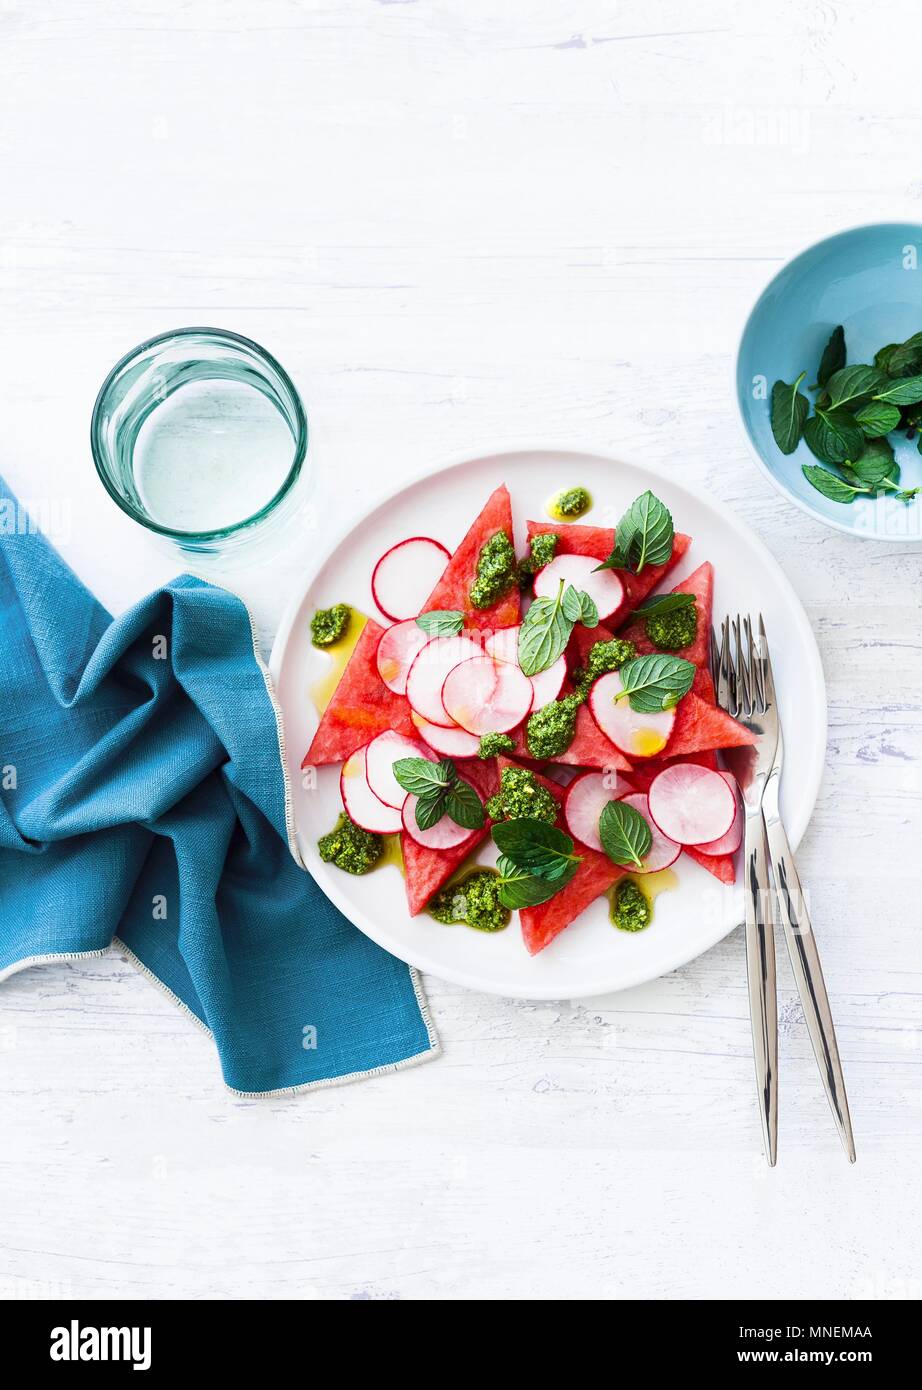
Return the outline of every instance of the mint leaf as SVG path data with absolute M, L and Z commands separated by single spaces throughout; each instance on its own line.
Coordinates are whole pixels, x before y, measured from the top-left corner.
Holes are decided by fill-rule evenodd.
M 591 628 L 597 626 L 599 621 L 598 611 L 595 603 L 589 595 L 583 591 L 578 591 L 574 586 L 568 585 L 563 593 L 562 607 L 566 617 L 574 624 L 578 622 L 587 627 Z
M 448 787 L 454 778 L 454 767 L 449 759 L 436 763 L 424 758 L 410 757 L 396 760 L 393 765 L 393 773 L 399 785 L 406 791 L 419 797 L 423 797 Z
M 896 378 L 912 376 L 918 373 L 922 367 L 922 333 L 915 333 L 901 345 L 890 345 L 889 350 L 884 348 L 881 352 L 887 352 L 886 370 L 889 376 Z
M 464 622 L 464 615 L 461 611 L 447 610 L 433 610 L 422 614 L 416 618 L 416 624 L 431 637 L 439 637 L 456 635 L 461 632 Z
M 822 462 L 841 463 L 849 458 L 858 457 L 864 448 L 864 435 L 852 415 L 846 409 L 817 409 L 816 414 L 805 423 L 804 436 L 809 448 Z
M 882 401 L 870 401 L 855 413 L 855 419 L 865 436 L 870 439 L 884 436 L 891 432 L 900 423 L 901 413 L 897 406 Z
M 798 389 L 806 374 L 804 371 L 791 386 L 782 380 L 776 381 L 772 389 L 771 402 L 771 428 L 775 441 L 782 453 L 786 455 L 793 453 L 801 438 L 809 408 L 809 401 Z
M 877 389 L 886 383 L 886 375 L 878 368 L 860 364 L 844 368 L 834 374 L 829 380 L 827 388 L 831 407 L 847 407 L 850 411 L 869 400 Z
M 444 795 L 445 801 L 445 808 L 450 819 L 460 826 L 472 830 L 477 830 L 483 826 L 485 817 L 484 806 L 474 788 L 468 783 L 458 778 Z
M 630 615 L 630 619 L 635 619 L 645 620 L 651 617 L 661 617 L 684 608 L 693 607 L 696 601 L 694 594 L 680 593 L 670 593 L 649 598 L 643 601 Z
M 817 385 L 824 388 L 832 375 L 842 369 L 846 362 L 846 350 L 844 330 L 843 325 L 838 325 L 832 332 L 823 352 L 817 374 Z
M 674 539 L 674 528 L 671 514 L 662 502 L 649 490 L 634 500 L 617 525 L 615 532 L 615 544 L 610 556 L 595 569 L 600 570 L 610 568 L 628 568 L 639 574 L 646 564 L 654 565 L 665 564 L 671 557 Z
M 892 447 L 885 438 L 878 438 L 870 441 L 859 458 L 854 461 L 849 461 L 848 469 L 858 483 L 874 486 L 888 480 L 894 483 L 898 480 L 899 470 Z
M 631 708 L 639 712 L 658 712 L 673 708 L 690 689 L 696 673 L 696 666 L 683 658 L 661 653 L 635 658 L 623 664 L 620 669 L 622 688 L 615 700 L 628 698 Z
M 564 606 L 565 593 L 575 592 L 570 585 L 565 588 L 562 580 L 556 597 L 542 597 L 534 600 L 525 616 L 519 631 L 518 644 L 518 656 L 521 669 L 528 676 L 535 675 L 551 666 L 566 648 L 575 620 L 567 616 Z
M 873 400 L 889 402 L 896 405 L 907 405 L 922 401 L 922 374 L 910 377 L 895 380 L 875 392 Z
M 506 856 L 500 855 L 496 865 L 500 878 L 500 901 L 505 907 L 515 910 L 538 905 L 547 901 L 563 888 L 575 874 L 578 865 L 574 862 L 569 865 L 566 873 L 553 882 L 541 878 L 525 869 L 519 868 Z
M 500 852 L 515 866 L 545 880 L 557 882 L 570 871 L 570 866 L 580 862 L 581 857 L 574 854 L 574 842 L 566 833 L 545 821 L 534 818 L 525 817 L 497 823 L 492 828 L 492 837 Z
M 418 796 L 415 811 L 415 817 L 418 827 L 423 830 L 430 829 L 442 819 L 447 809 L 446 803 L 447 793 L 445 789 L 435 790 Z
M 869 493 L 870 488 L 852 486 L 835 474 L 824 468 L 813 465 L 802 465 L 802 472 L 807 481 L 818 491 L 831 500 L 840 503 L 851 503 L 857 495 Z
M 634 808 L 620 801 L 610 801 L 603 808 L 599 822 L 599 833 L 605 853 L 616 865 L 641 867 L 644 856 L 649 852 L 652 844 L 652 831 L 646 819 Z

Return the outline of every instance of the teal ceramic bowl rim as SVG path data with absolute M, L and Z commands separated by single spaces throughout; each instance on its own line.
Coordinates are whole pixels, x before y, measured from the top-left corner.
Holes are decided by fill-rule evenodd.
M 858 540 L 879 542 L 882 538 L 856 529 L 825 514 L 792 493 L 766 463 L 750 435 L 742 409 L 737 382 L 739 365 L 743 347 L 749 328 L 764 298 L 778 279 L 794 263 L 825 245 L 860 232 L 892 229 L 911 226 L 917 228 L 922 240 L 922 224 L 906 220 L 888 220 L 880 222 L 854 224 L 809 243 L 787 259 L 765 282 L 756 295 L 744 319 L 731 369 L 731 387 L 737 422 L 748 450 L 760 470 L 778 492 L 800 511 L 830 528 Z M 888 542 L 919 543 L 919 536 L 894 534 L 885 538 Z
M 120 509 L 146 529 L 180 542 L 202 542 L 235 536 L 269 516 L 292 489 L 300 476 L 306 458 L 309 436 L 308 422 L 300 395 L 288 373 L 275 357 L 254 340 L 229 330 L 206 326 L 191 326 L 160 333 L 138 344 L 122 356 L 110 370 L 97 393 L 90 422 L 90 445 L 97 474 L 108 494 Z M 293 458 L 288 473 L 275 493 L 258 511 L 233 524 L 211 530 L 191 531 L 172 528 L 158 523 L 139 511 L 114 488 L 108 476 L 101 442 L 101 416 L 106 397 L 115 379 L 136 358 L 151 348 L 166 342 L 199 336 L 206 335 L 249 350 L 275 373 L 288 394 L 297 429 Z

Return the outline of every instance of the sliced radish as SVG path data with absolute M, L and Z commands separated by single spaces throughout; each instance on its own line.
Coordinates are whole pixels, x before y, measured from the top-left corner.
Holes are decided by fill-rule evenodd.
M 680 843 L 695 846 L 712 842 L 728 834 L 731 829 L 736 811 L 736 796 L 719 772 L 693 763 L 677 763 L 666 768 L 653 779 L 648 792 L 651 816 L 662 832 Z
M 589 704 L 592 715 L 602 732 L 624 753 L 632 757 L 656 757 L 665 747 L 671 734 L 675 720 L 675 710 L 648 712 L 634 711 L 626 697 L 615 701 L 624 687 L 619 672 L 611 672 L 597 679 L 590 689 Z
M 530 678 L 533 689 L 533 711 L 541 708 L 557 699 L 561 693 L 567 672 L 566 659 L 562 654 L 553 665 Z
M 415 536 L 399 542 L 388 550 L 378 561 L 372 574 L 371 587 L 375 602 L 382 613 L 394 623 L 418 616 L 422 606 L 440 578 L 450 557 L 450 552 L 440 543 L 428 537 Z
M 518 667 L 506 662 L 496 661 L 491 656 L 479 656 L 455 666 L 448 674 L 442 689 L 442 704 L 449 715 L 463 729 L 479 736 L 490 733 L 505 733 L 518 726 L 528 714 L 532 706 L 533 690 L 530 680 Z
M 393 766 L 398 759 L 413 757 L 435 761 L 429 751 L 420 743 L 392 731 L 385 731 L 372 740 L 365 748 L 365 768 L 368 784 L 374 794 L 386 805 L 400 810 L 408 794 L 401 786 L 394 775 Z
M 648 797 L 643 793 L 632 793 L 622 798 L 623 802 L 639 812 L 649 824 L 652 838 L 651 848 L 642 860 L 642 866 L 639 870 L 635 865 L 629 866 L 632 873 L 653 873 L 668 867 L 676 861 L 683 846 L 664 834 L 653 819 L 649 807 Z
M 534 692 L 532 710 L 536 710 L 557 699 L 565 681 L 567 670 L 565 657 L 561 655 L 550 667 L 530 678 Z M 485 650 L 496 660 L 518 666 L 518 642 L 520 626 L 496 630 L 486 641 Z
M 558 556 L 537 573 L 534 583 L 534 594 L 539 597 L 557 597 L 561 579 L 566 586 L 571 584 L 578 590 L 586 593 L 595 602 L 600 619 L 604 620 L 619 608 L 624 598 L 624 587 L 621 580 L 613 570 L 597 570 L 598 560 L 592 557 L 574 554 L 564 554 Z
M 744 822 L 743 803 L 736 780 L 729 772 L 718 770 L 720 775 L 727 783 L 735 797 L 736 809 L 734 819 L 729 831 L 724 835 L 715 840 L 693 846 L 696 851 L 708 855 L 723 855 L 735 853 L 742 841 Z
M 372 790 L 367 780 L 366 759 L 366 748 L 362 747 L 351 754 L 343 765 L 340 780 L 340 789 L 344 807 L 355 824 L 368 831 L 384 834 L 398 831 L 401 826 L 401 812 L 381 801 Z
M 609 802 L 626 796 L 632 789 L 629 783 L 616 773 L 587 772 L 574 780 L 568 788 L 564 804 L 564 816 L 570 833 L 586 847 L 602 853 L 603 848 L 599 833 L 599 820 L 605 805 Z
M 435 725 L 423 719 L 414 712 L 411 716 L 412 721 L 429 747 L 444 757 L 453 757 L 466 758 L 476 756 L 479 752 L 479 738 L 456 726 L 451 728 Z
M 463 661 L 483 655 L 478 643 L 467 637 L 460 636 L 433 638 L 421 648 L 414 659 L 409 671 L 405 693 L 411 707 L 420 717 L 434 724 L 450 727 L 455 722 L 443 706 L 441 696 L 442 687 L 449 672 Z
M 405 695 L 408 673 L 415 657 L 431 638 L 417 624 L 415 619 L 411 618 L 385 629 L 379 641 L 376 653 L 377 670 L 385 685 L 396 694 Z
M 485 642 L 485 651 L 496 660 L 518 665 L 518 641 L 520 629 L 520 624 L 515 626 L 499 629 L 492 632 Z
M 433 826 L 426 830 L 421 830 L 416 821 L 416 806 L 418 799 L 414 794 L 407 795 L 403 808 L 402 817 L 403 828 L 419 844 L 432 850 L 446 850 L 454 848 L 476 834 L 470 830 L 458 825 L 446 814 Z

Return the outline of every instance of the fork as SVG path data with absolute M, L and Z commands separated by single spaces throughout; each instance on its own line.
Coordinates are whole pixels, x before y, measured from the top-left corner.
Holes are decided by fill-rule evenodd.
M 851 1163 L 856 1157 L 843 1074 L 819 955 L 797 869 L 780 815 L 779 792 L 784 760 L 784 743 L 764 622 L 760 614 L 757 640 L 749 618 L 724 621 L 720 646 L 711 632 L 711 664 L 719 704 L 758 736 L 758 743 L 749 748 L 724 751 L 724 757 L 740 784 L 746 809 L 745 864 L 747 957 L 755 1059 L 766 1154 L 772 1166 L 777 1156 L 777 1009 L 771 890 L 765 864 L 766 851 L 770 862 L 774 896 L 816 1061 L 842 1142 Z

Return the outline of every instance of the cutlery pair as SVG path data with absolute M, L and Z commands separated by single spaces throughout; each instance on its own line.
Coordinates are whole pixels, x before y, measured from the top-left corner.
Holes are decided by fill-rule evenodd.
M 780 918 L 808 1030 L 825 1089 L 845 1149 L 851 1163 L 856 1156 L 843 1075 L 822 968 L 799 877 L 780 814 L 779 790 L 784 758 L 784 744 L 764 623 L 759 615 L 757 636 L 748 617 L 723 620 L 720 642 L 711 631 L 710 662 L 718 704 L 758 737 L 754 745 L 724 751 L 724 759 L 740 785 L 745 809 L 744 858 L 745 919 L 748 979 L 756 1075 L 766 1156 L 773 1167 L 777 1158 L 777 998 L 774 931 L 775 910 Z

